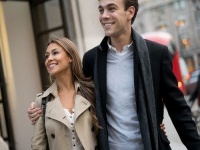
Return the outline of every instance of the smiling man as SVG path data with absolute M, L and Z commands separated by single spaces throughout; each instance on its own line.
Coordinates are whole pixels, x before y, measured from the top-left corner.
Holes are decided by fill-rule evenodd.
M 96 91 L 96 106 L 97 114 L 100 124 L 103 128 L 100 132 L 98 139 L 98 147 L 101 150 L 171 150 L 169 142 L 163 131 L 159 127 L 163 120 L 163 109 L 165 105 L 182 141 L 189 150 L 200 150 L 200 141 L 195 124 L 191 116 L 191 111 L 186 102 L 182 93 L 177 86 L 177 81 L 172 71 L 172 64 L 167 47 L 156 43 L 145 40 L 136 32 L 132 28 L 132 24 L 137 14 L 138 8 L 138 0 L 99 0 L 99 19 L 105 33 L 105 36 L 100 45 L 85 53 L 83 60 L 83 68 L 86 76 L 92 76 L 94 80 Z

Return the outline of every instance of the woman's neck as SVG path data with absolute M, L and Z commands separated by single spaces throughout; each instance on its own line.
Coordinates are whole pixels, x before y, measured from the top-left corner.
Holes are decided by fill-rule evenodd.
M 65 75 L 63 76 L 62 76 L 56 79 L 57 87 L 58 85 L 58 93 L 63 92 L 68 92 L 76 90 L 75 89 L 74 85 L 74 81 L 73 77 L 68 75 L 69 76 Z
M 60 101 L 63 107 L 63 108 L 68 109 L 70 113 L 74 112 L 72 111 L 74 107 L 74 97 L 76 92 L 75 89 L 74 81 L 72 77 L 73 76 L 66 76 L 65 74 L 65 76 L 56 80 L 57 85 L 58 89 L 58 93 Z

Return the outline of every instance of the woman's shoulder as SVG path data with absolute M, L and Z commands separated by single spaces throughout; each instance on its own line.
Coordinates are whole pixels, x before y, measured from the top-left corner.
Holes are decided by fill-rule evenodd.
M 35 103 L 35 107 L 41 107 L 42 96 L 44 92 L 42 92 L 37 94 L 36 93 Z

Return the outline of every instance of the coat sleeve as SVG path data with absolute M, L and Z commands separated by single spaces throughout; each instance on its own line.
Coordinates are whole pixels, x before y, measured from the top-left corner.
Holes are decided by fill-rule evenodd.
M 175 75 L 173 74 L 172 67 L 172 63 L 170 57 L 169 52 L 166 47 L 163 51 L 162 57 L 161 76 L 161 87 L 162 97 L 165 104 L 170 117 L 179 135 L 181 140 L 187 148 L 189 150 L 200 150 L 200 139 L 197 130 L 195 122 L 192 119 L 191 110 L 190 108 L 185 101 L 183 93 L 180 90 L 177 85 L 177 81 Z
M 46 143 L 47 140 L 45 132 L 46 132 L 44 128 L 44 124 L 42 116 L 40 116 L 38 120 L 34 126 L 34 127 L 31 143 L 31 149 L 34 150 L 46 150 L 46 145 L 47 141 Z M 41 98 L 37 97 L 35 101 L 36 107 L 40 107 L 39 106 L 41 107 Z
M 83 66 L 83 72 L 86 78 L 87 77 L 91 77 L 93 80 L 94 68 L 94 63 L 96 55 L 96 48 L 93 49 L 88 51 L 84 54 L 82 62 Z

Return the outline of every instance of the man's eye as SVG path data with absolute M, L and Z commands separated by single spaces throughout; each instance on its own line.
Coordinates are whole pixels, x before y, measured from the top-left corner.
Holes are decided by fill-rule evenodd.
M 110 7 L 109 9 L 110 11 L 114 11 L 115 9 L 115 7 Z
M 99 11 L 100 15 L 101 14 L 103 13 L 103 9 L 100 8 Z

